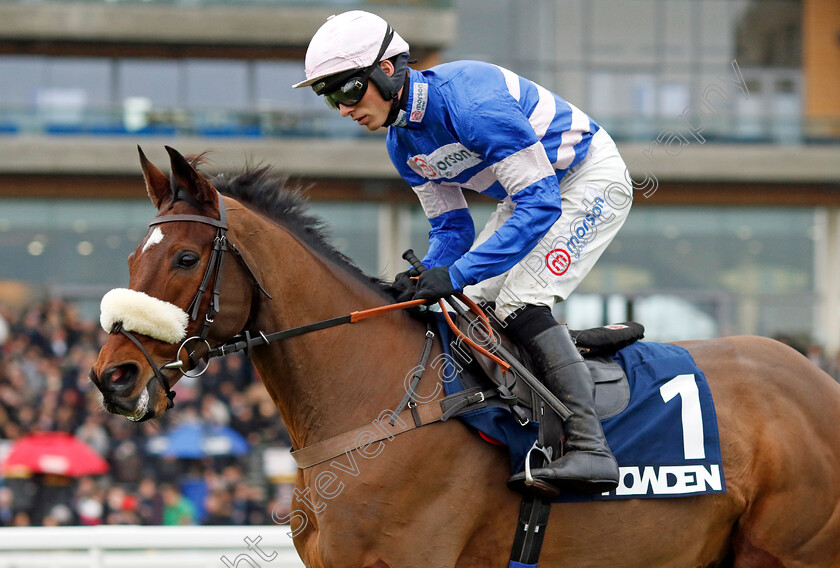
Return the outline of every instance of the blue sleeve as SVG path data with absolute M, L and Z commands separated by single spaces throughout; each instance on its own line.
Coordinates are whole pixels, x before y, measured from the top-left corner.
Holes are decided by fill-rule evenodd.
M 450 265 L 461 257 L 471 246 L 475 237 L 475 230 L 472 218 L 467 209 L 456 209 L 440 215 L 430 220 L 432 228 L 429 233 L 429 249 L 422 262 L 428 268 Z
M 473 250 L 466 253 L 450 267 L 450 277 L 461 287 L 479 282 L 506 272 L 530 253 L 561 215 L 561 199 L 558 178 L 527 116 L 505 86 L 500 71 L 497 78 L 490 69 L 487 76 L 473 75 L 452 86 L 448 105 L 455 129 L 465 147 L 481 156 L 490 167 L 516 206 L 512 215 L 491 237 Z

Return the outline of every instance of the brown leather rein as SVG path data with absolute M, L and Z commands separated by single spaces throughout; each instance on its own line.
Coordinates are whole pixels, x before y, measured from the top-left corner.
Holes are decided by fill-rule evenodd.
M 219 219 L 198 215 L 185 214 L 159 215 L 150 222 L 149 227 L 170 222 L 197 222 L 217 228 L 212 251 L 199 287 L 187 311 L 191 321 L 197 321 L 202 300 L 212 281 L 212 295 L 198 333 L 185 339 L 177 350 L 175 360 L 159 366 L 154 363 L 151 356 L 138 339 L 117 322 L 110 333 L 121 333 L 136 345 L 143 354 L 166 393 L 167 410 L 173 407 L 175 394 L 164 374 L 164 370 L 175 370 L 189 377 L 198 377 L 207 370 L 207 363 L 200 372 L 193 371 L 201 359 L 208 363 L 211 358 L 243 351 L 249 360 L 254 347 L 340 325 L 350 324 L 396 311 L 426 304 L 427 300 L 414 300 L 377 307 L 268 334 L 258 331 L 255 335 L 246 329 L 254 317 L 257 302 L 252 302 L 251 311 L 242 331 L 217 347 L 211 348 L 207 339 L 210 328 L 220 310 L 220 296 L 222 269 L 225 252 L 232 251 L 250 278 L 257 291 L 272 299 L 260 282 L 235 244 L 227 238 L 227 215 L 222 195 L 218 193 Z M 371 440 L 370 427 L 362 427 L 292 452 L 299 468 L 304 469 L 340 455 L 364 433 L 368 445 L 440 420 L 445 412 L 434 405 L 419 406 L 411 399 L 409 391 L 395 412 L 388 412 L 391 421 L 377 421 L 379 434 Z M 460 331 L 448 314 L 445 302 L 439 302 L 448 325 L 456 335 L 475 349 L 493 360 L 507 371 L 511 366 Z M 488 319 L 482 309 L 463 294 L 457 294 L 458 298 L 466 304 L 492 339 L 493 332 Z M 430 350 L 433 333 L 427 330 L 427 339 L 419 368 L 421 374 Z M 187 347 L 193 342 L 203 343 L 206 348 L 200 358 Z M 190 368 L 185 370 L 181 355 L 182 350 L 188 350 L 187 359 Z M 413 424 L 407 424 L 407 418 L 413 419 Z M 415 372 L 415 380 L 419 381 L 420 375 Z M 401 413 L 406 404 L 409 409 Z M 143 417 L 131 418 L 137 421 Z

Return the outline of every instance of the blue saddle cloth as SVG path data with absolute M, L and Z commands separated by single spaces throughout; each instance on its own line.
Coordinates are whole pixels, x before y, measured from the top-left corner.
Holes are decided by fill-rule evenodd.
M 613 357 L 623 368 L 628 378 L 631 395 L 627 408 L 617 415 L 602 421 L 606 438 L 619 464 L 621 481 L 616 491 L 596 495 L 564 494 L 559 501 L 673 497 L 726 492 L 714 403 L 706 378 L 686 349 L 675 345 L 652 342 L 637 342 L 617 352 Z M 538 422 L 533 422 L 521 427 L 507 408 L 489 407 L 467 413 L 459 417 L 465 423 L 508 447 L 512 472 L 520 472 L 524 467 L 525 456 L 537 438 Z M 445 383 L 446 395 L 464 390 L 460 377 Z M 438 326 L 447 353 L 451 331 L 440 320 Z

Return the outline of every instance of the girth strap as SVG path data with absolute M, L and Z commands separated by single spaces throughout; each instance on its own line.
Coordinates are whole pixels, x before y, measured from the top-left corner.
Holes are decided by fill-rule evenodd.
M 509 568 L 515 568 L 536 567 L 538 562 L 551 508 L 551 501 L 534 496 L 524 496 L 521 504 L 518 523 L 510 558 Z

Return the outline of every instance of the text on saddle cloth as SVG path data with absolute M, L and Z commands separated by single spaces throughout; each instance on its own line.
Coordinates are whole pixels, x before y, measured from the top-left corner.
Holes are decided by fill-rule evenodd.
M 569 501 L 675 497 L 726 492 L 715 411 L 710 389 L 704 375 L 686 350 L 674 345 L 651 342 L 636 342 L 621 349 L 611 357 L 602 358 L 618 364 L 623 371 L 630 396 L 625 409 L 605 419 L 599 411 L 607 440 L 620 465 L 620 483 L 615 491 L 600 495 L 566 494 L 557 501 Z M 505 404 L 487 406 L 458 416 L 462 421 L 508 447 L 512 473 L 523 469 L 525 456 L 538 436 L 538 422 L 530 421 L 523 427 Z M 458 347 L 452 349 L 452 337 L 445 325 L 439 322 L 438 328 L 444 343 L 445 351 L 459 372 L 444 384 L 447 396 L 462 391 L 475 380 L 459 362 Z M 596 394 L 602 385 L 596 382 Z

